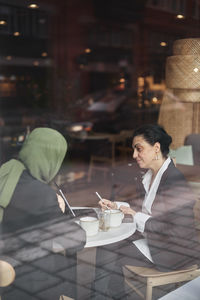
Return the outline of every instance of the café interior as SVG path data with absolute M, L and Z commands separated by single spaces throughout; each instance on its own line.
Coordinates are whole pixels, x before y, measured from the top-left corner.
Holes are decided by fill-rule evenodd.
M 13 158 L 17 160 L 20 151 L 35 128 L 48 128 L 58 131 L 67 140 L 67 151 L 62 164 L 53 181 L 48 182 L 51 189 L 57 193 L 64 199 L 67 213 L 80 225 L 78 210 L 85 214 L 93 212 L 98 215 L 99 205 L 99 197 L 115 201 L 132 202 L 136 194 L 138 173 L 145 175 L 145 170 L 141 171 L 133 157 L 132 139 L 135 129 L 145 124 L 160 124 L 172 138 L 169 155 L 177 168 L 183 175 L 195 198 L 193 209 L 195 230 L 200 243 L 200 63 L 200 0 L 194 0 L 62 0 L 0 0 L 0 167 Z M 0 254 L 0 300 L 53 300 L 122 299 L 171 300 L 175 299 L 196 300 L 200 299 L 200 253 L 199 264 L 191 264 L 188 268 L 164 272 L 151 268 L 142 268 L 131 265 L 123 265 L 126 296 L 108 296 L 103 288 L 96 291 L 97 295 L 92 297 L 97 266 L 97 250 L 104 246 L 113 245 L 135 234 L 134 219 L 129 217 L 126 221 L 121 220 L 119 225 L 110 226 L 107 232 L 99 231 L 92 235 L 86 235 L 85 243 L 76 254 L 69 254 L 67 240 L 76 240 L 76 232 L 65 231 L 70 218 L 61 212 L 54 215 L 53 206 L 48 214 L 39 211 L 36 224 L 31 211 L 33 203 L 25 208 L 16 207 L 16 214 L 22 214 L 27 217 L 20 219 L 13 214 L 14 225 L 7 228 L 1 227 Z M 108 282 L 110 277 L 106 272 L 116 253 L 108 248 L 108 254 L 102 266 L 102 276 L 96 280 Z M 191 249 L 181 249 L 186 252 L 195 251 L 191 240 Z M 184 215 L 175 217 L 182 222 Z M 186 234 L 183 239 L 191 239 Z M 2 206 L 0 191 L 0 207 Z

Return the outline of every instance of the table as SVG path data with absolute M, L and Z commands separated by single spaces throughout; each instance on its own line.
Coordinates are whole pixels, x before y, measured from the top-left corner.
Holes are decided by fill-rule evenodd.
M 108 140 L 111 144 L 111 160 L 112 166 L 114 166 L 115 160 L 115 147 L 116 143 L 121 142 L 122 142 L 127 138 L 124 134 L 118 133 L 114 134 L 110 133 L 102 133 L 95 132 L 88 134 L 74 133 L 70 133 L 70 137 L 75 139 L 95 141 L 102 140 Z
M 131 236 L 136 230 L 136 225 L 135 223 L 130 221 L 131 219 L 124 218 L 123 222 L 120 227 L 110 228 L 107 232 L 99 231 L 97 235 L 88 237 L 86 241 L 85 248 L 96 247 L 105 245 L 117 242 L 125 239 Z M 76 214 L 76 210 L 82 210 L 87 209 L 86 210 L 90 209 L 94 210 L 96 214 L 100 208 L 94 207 L 71 207 L 75 214 Z M 75 221 L 78 222 L 78 221 L 79 220 Z
M 85 248 L 101 246 L 117 242 L 125 239 L 131 236 L 135 232 L 136 228 L 136 224 L 134 223 L 122 223 L 120 227 L 112 228 L 110 228 L 107 232 L 99 231 L 97 235 L 89 237 L 87 237 Z
M 83 279 L 87 285 L 88 289 L 91 289 L 91 283 L 94 281 L 96 269 L 96 252 L 99 246 L 101 246 L 117 242 L 125 239 L 135 233 L 136 227 L 135 223 L 129 223 L 122 223 L 120 227 L 114 228 L 110 228 L 108 232 L 98 232 L 96 236 L 87 237 L 85 247 L 78 253 L 77 258 L 78 272 L 77 270 L 78 282 L 82 283 L 79 285 L 79 292 L 81 296 L 80 299 L 82 299 L 84 291 L 81 290 L 81 286 L 83 286 Z M 76 209 L 87 209 L 90 207 L 72 207 L 72 208 L 76 214 Z M 93 208 L 96 213 L 100 208 Z M 127 222 L 129 221 L 126 217 L 123 222 Z M 90 285 L 87 283 L 90 282 Z
M 158 299 L 159 300 L 198 300 L 200 299 L 200 277 L 198 277 L 192 280 L 193 281 L 188 282 L 177 289 Z

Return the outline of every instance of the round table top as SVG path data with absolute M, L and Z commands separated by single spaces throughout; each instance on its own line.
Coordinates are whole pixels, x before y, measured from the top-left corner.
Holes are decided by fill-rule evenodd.
M 135 232 L 136 228 L 136 224 L 134 223 L 122 223 L 119 227 L 111 228 L 106 232 L 100 231 L 99 231 L 97 235 L 93 236 L 87 237 L 85 248 L 101 246 L 117 242 L 125 239 L 131 236 Z

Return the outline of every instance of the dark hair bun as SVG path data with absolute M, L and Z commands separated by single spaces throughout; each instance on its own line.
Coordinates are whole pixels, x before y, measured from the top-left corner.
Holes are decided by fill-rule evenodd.
M 172 137 L 167 133 L 163 127 L 157 124 L 145 124 L 136 129 L 133 135 L 133 139 L 135 136 L 142 135 L 147 142 L 151 145 L 153 146 L 156 142 L 159 142 L 161 147 L 161 151 L 164 157 L 165 156 L 166 157 L 169 152 L 169 147 L 172 141 Z

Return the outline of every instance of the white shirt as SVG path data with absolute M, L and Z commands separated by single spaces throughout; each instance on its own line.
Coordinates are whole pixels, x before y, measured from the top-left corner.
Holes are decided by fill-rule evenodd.
M 159 170 L 151 186 L 150 188 L 150 186 L 152 175 L 152 171 L 149 169 L 145 174 L 142 181 L 145 191 L 145 195 L 144 200 L 142 206 L 142 212 L 137 212 L 134 216 L 134 220 L 136 223 L 136 229 L 142 233 L 144 233 L 145 224 L 147 220 L 151 217 L 151 208 L 155 199 L 156 194 L 163 174 L 168 167 L 171 161 L 170 157 L 168 157 Z M 130 207 L 129 203 L 123 202 L 116 202 L 118 208 L 122 205 L 124 205 Z M 145 239 L 143 245 L 140 242 L 140 245 L 136 243 L 137 247 L 142 250 L 143 246 L 144 246 L 148 247 L 146 242 Z M 149 255 L 145 255 L 144 251 L 141 252 L 146 256 L 148 256 Z M 149 257 L 148 258 L 152 261 Z
M 147 220 L 151 217 L 151 208 L 155 199 L 156 194 L 163 174 L 165 172 L 169 165 L 171 161 L 170 157 L 166 159 L 166 160 L 161 167 L 156 175 L 156 176 L 151 186 L 150 188 L 150 186 L 152 175 L 152 171 L 148 170 L 143 177 L 143 181 L 142 181 L 145 191 L 145 197 L 142 206 L 142 212 L 139 212 L 135 214 L 134 219 L 136 222 L 137 230 L 141 232 L 144 232 L 145 224 Z

